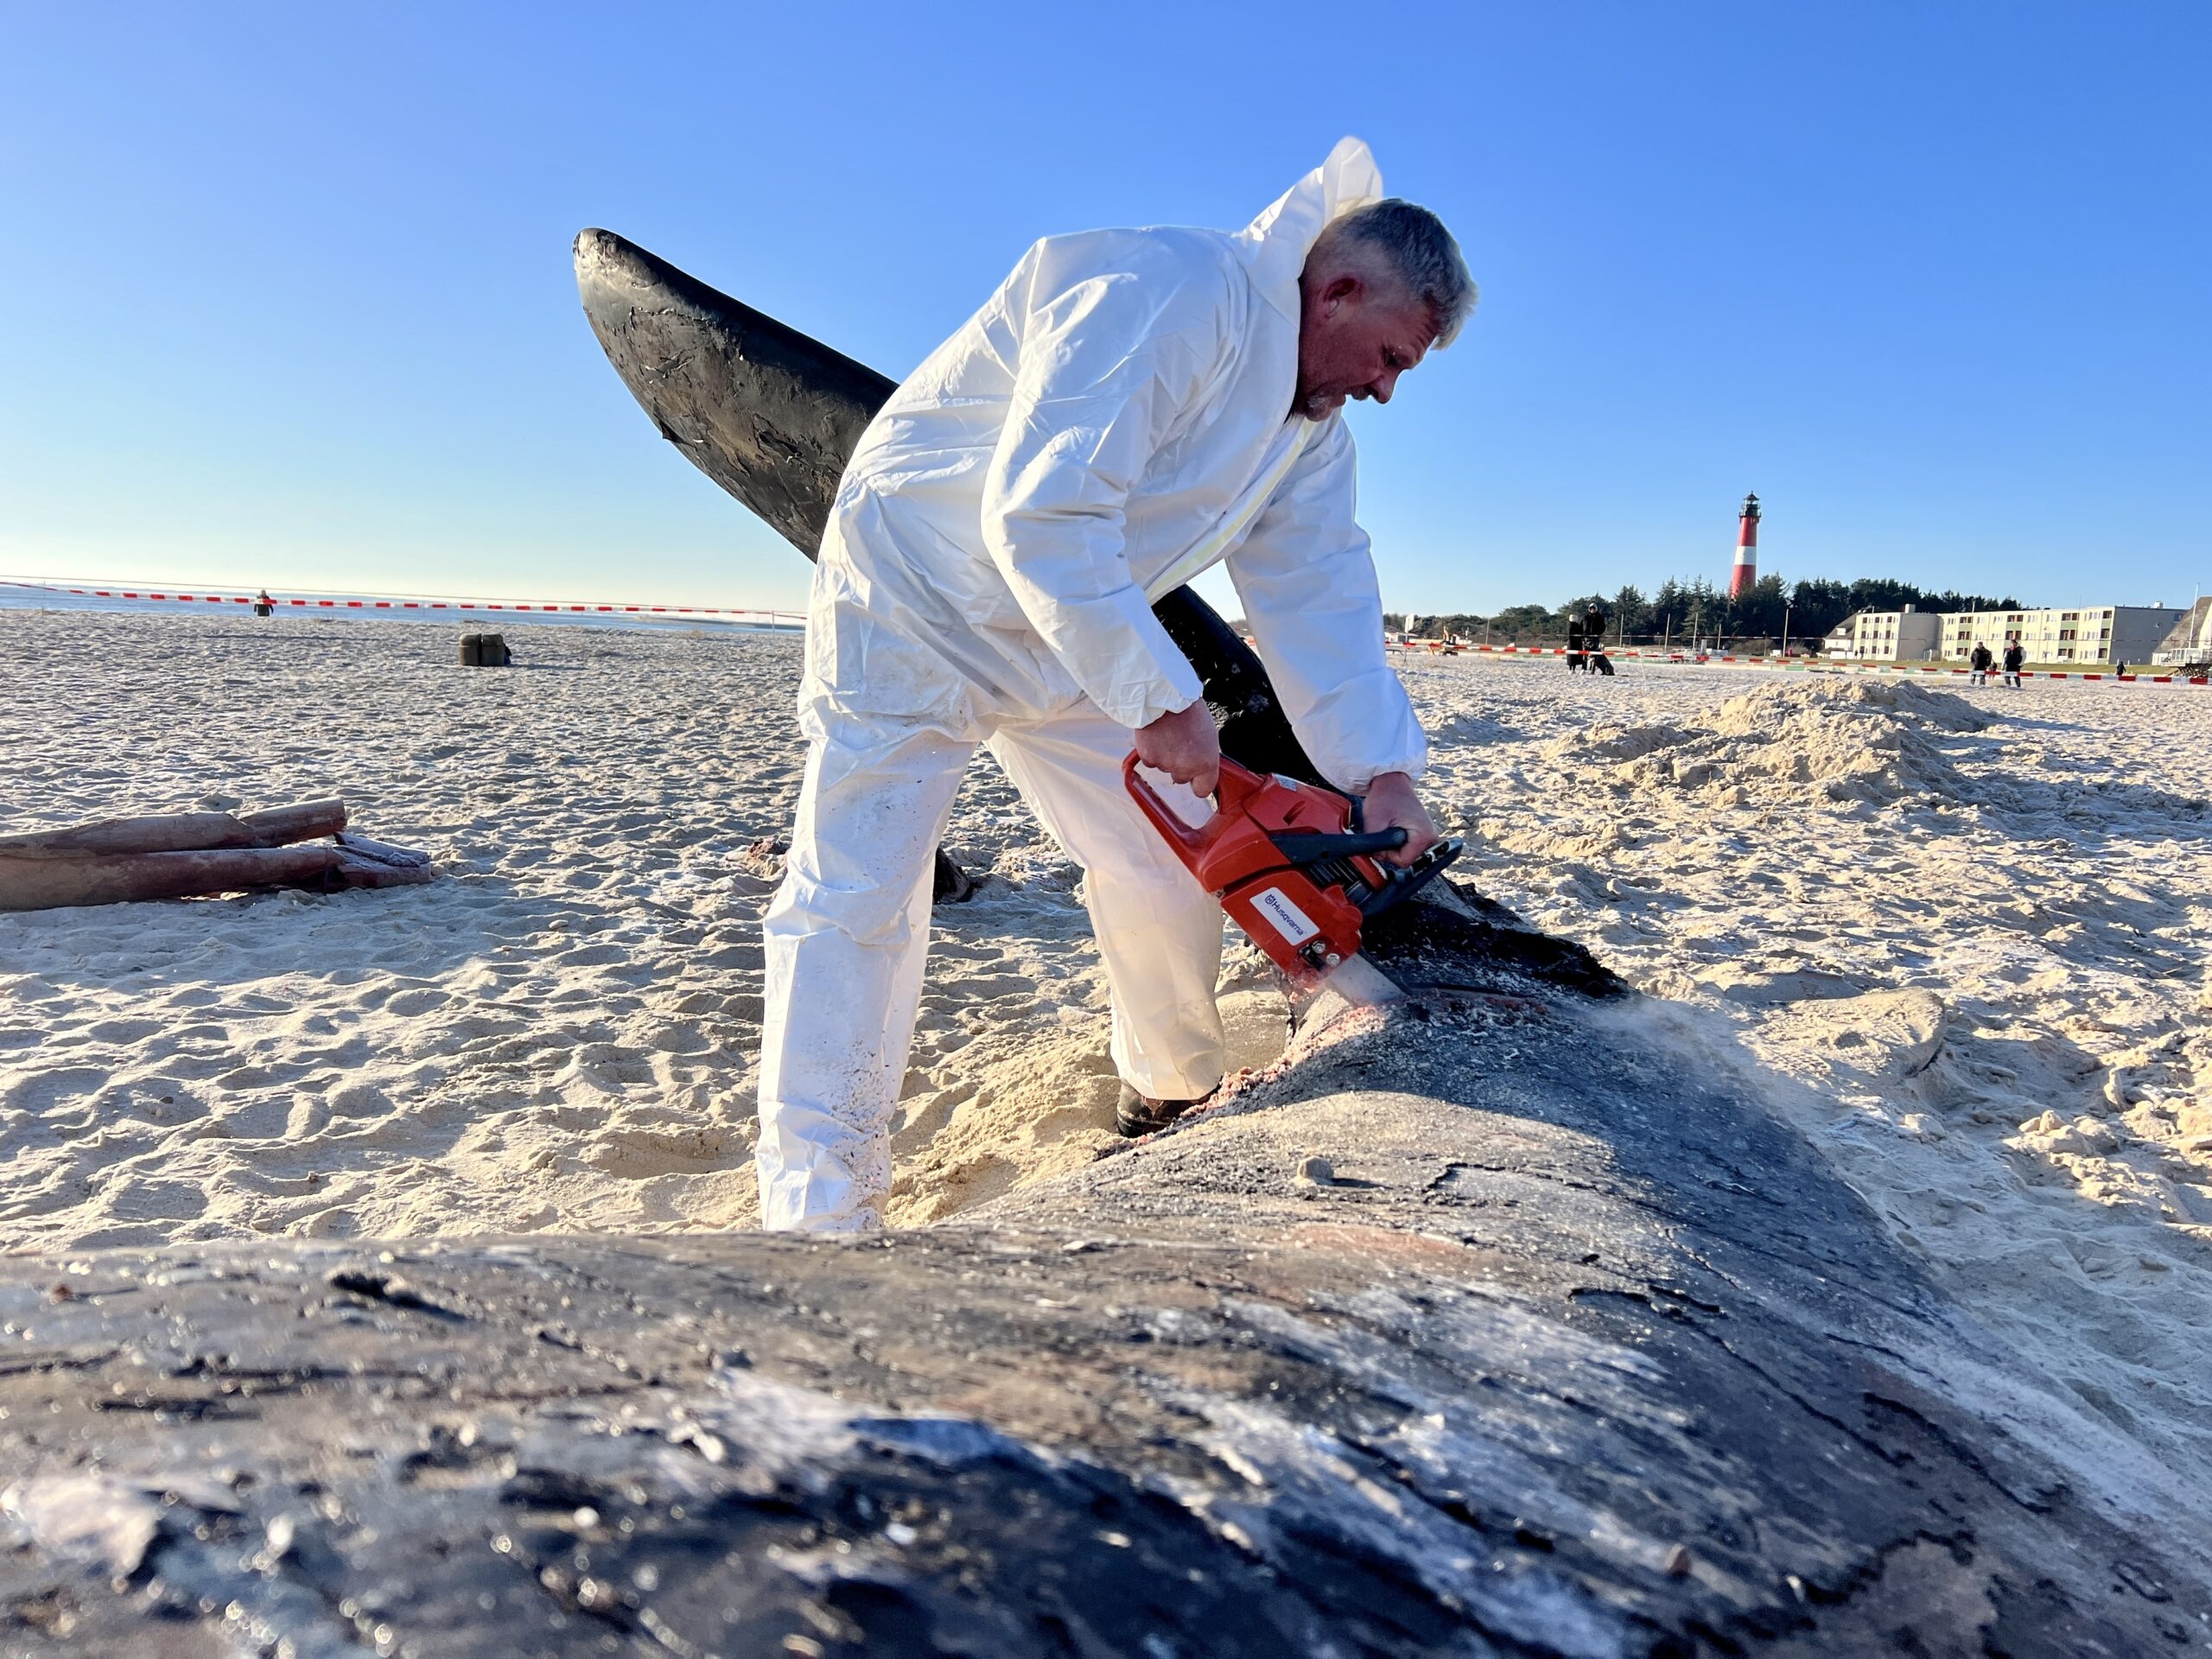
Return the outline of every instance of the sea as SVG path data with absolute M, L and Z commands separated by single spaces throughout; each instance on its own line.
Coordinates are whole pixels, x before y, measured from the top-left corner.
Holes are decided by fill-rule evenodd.
M 708 628 L 733 632 L 803 631 L 803 614 L 736 607 L 626 603 L 623 604 L 317 590 L 270 589 L 276 614 L 334 621 L 442 621 L 488 628 L 520 623 L 654 630 Z M 0 577 L 0 610 L 188 614 L 252 614 L 253 593 L 227 588 L 181 589 L 168 583 L 73 578 Z

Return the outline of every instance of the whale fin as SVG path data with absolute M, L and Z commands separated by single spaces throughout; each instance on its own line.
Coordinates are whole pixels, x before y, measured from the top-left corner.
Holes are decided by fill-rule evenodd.
M 707 475 L 812 559 L 842 474 L 867 424 L 895 387 L 888 378 L 715 289 L 612 232 L 594 228 L 578 233 L 572 252 L 584 313 L 613 367 L 661 433 Z

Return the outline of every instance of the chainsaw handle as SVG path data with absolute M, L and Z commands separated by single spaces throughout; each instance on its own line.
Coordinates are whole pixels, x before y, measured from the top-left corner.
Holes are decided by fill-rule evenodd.
M 1125 758 L 1122 768 L 1126 791 L 1153 824 L 1182 855 L 1185 862 L 1195 871 L 1196 861 L 1206 846 L 1205 837 L 1166 804 L 1151 785 L 1139 772 L 1140 758 L 1133 749 Z M 1221 763 L 1224 779 L 1231 763 L 1224 757 Z
M 1395 826 L 1388 830 L 1347 834 L 1300 833 L 1274 834 L 1269 837 L 1289 861 L 1302 865 L 1332 857 L 1366 856 L 1402 849 L 1409 838 L 1409 832 L 1403 827 Z
M 1165 803 L 1139 770 L 1141 760 L 1134 750 L 1122 761 L 1122 777 L 1128 793 L 1152 823 L 1185 856 L 1186 863 L 1194 861 L 1210 842 L 1204 825 L 1194 829 Z M 1265 786 L 1265 778 L 1224 755 L 1218 762 L 1219 777 L 1214 799 L 1217 817 Z

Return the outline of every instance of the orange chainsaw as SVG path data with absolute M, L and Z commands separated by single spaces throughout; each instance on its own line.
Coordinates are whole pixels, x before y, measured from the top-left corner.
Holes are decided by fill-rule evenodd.
M 1223 757 L 1212 819 L 1193 828 L 1173 811 L 1140 773 L 1134 752 L 1123 762 L 1124 783 L 1133 798 L 1195 876 L 1260 949 L 1301 989 L 1316 989 L 1324 982 L 1350 1001 L 1375 1006 L 1398 998 L 1402 991 L 1359 953 L 1363 923 L 1409 897 L 1459 855 L 1464 844 L 1457 839 L 1440 842 L 1405 869 L 1382 863 L 1373 855 L 1403 847 L 1408 833 L 1402 827 L 1371 832 L 1363 830 L 1361 799 L 1276 774 L 1258 774 Z

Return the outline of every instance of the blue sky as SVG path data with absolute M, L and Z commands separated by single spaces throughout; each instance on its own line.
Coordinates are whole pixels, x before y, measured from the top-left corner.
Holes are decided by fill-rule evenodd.
M 55 6 L 0 0 L 0 572 L 788 607 L 804 595 L 804 563 L 661 443 L 605 364 L 575 305 L 567 244 L 581 226 L 604 225 L 888 372 L 900 375 L 970 312 L 1034 236 L 1116 222 L 1239 225 L 1351 131 L 1372 143 L 1391 189 L 1437 208 L 1466 247 L 1484 299 L 1463 342 L 1410 375 L 1391 408 L 1357 410 L 1364 516 L 1392 607 L 1475 610 L 1726 569 L 1743 492 L 1764 499 L 1764 567 L 1791 575 L 1891 575 L 2049 602 L 2177 601 L 2212 579 L 2212 129 L 2202 105 L 2212 5 L 2180 3 L 1602 3 L 1323 6 Z

